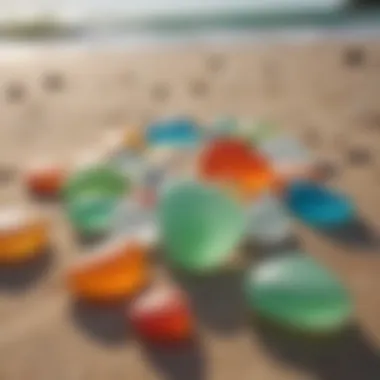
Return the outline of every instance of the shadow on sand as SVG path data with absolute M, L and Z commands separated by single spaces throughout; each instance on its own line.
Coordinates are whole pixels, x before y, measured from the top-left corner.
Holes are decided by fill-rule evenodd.
M 206 366 L 203 349 L 199 341 L 195 340 L 174 347 L 170 346 L 168 347 L 149 345 L 147 344 L 142 346 L 142 349 L 144 357 L 157 371 L 161 373 L 166 380 L 207 380 Z
M 380 236 L 374 231 L 371 228 L 364 220 L 358 217 L 351 222 L 340 227 L 330 231 L 324 232 L 324 235 L 330 239 L 335 241 L 341 244 L 348 245 L 354 248 L 359 249 L 367 249 L 371 250 L 380 248 Z
M 34 285 L 39 281 L 47 274 L 53 263 L 53 253 L 51 248 L 49 248 L 35 256 L 35 258 L 24 263 L 6 264 L 0 265 L 0 291 L 4 290 L 8 292 L 22 292 L 28 289 Z
M 189 297 L 196 316 L 201 324 L 214 331 L 221 334 L 231 334 L 243 328 L 246 318 L 242 288 L 243 276 L 241 270 L 229 270 L 215 275 L 201 276 L 193 276 L 177 272 L 173 273 L 177 283 L 181 286 Z
M 370 345 L 359 329 L 355 327 L 351 327 L 333 337 L 306 337 L 279 330 L 270 325 L 266 325 L 262 322 L 259 322 L 259 327 L 256 323 L 255 333 L 269 353 L 278 359 L 316 375 L 318 379 L 325 380 L 372 380 L 380 378 L 380 357 Z
M 72 304 L 71 313 L 74 324 L 91 339 L 110 347 L 121 346 L 128 343 L 133 338 L 133 333 L 127 318 L 127 309 L 128 305 L 124 302 L 109 304 L 94 304 L 81 300 L 77 300 Z M 203 352 L 198 341 L 193 341 L 174 344 L 158 344 L 154 345 L 143 341 L 141 345 L 143 356 L 150 364 L 168 380 L 201 380 L 205 379 L 205 366 Z
M 73 302 L 71 309 L 71 315 L 75 325 L 89 337 L 94 340 L 107 345 L 123 345 L 129 338 L 131 333 L 126 316 L 126 304 L 122 302 L 109 304 L 96 304 L 81 300 L 77 300 Z

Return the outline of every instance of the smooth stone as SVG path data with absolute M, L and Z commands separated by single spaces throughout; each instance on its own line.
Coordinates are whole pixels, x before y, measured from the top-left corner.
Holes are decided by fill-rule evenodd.
M 68 181 L 64 189 L 64 197 L 70 220 L 78 231 L 83 234 L 95 235 L 105 233 L 111 226 L 111 222 L 119 202 L 129 189 L 129 183 L 120 173 L 110 168 L 104 166 L 102 167 L 93 167 L 85 169 L 76 173 Z
M 229 198 L 220 188 L 189 182 L 174 186 L 167 191 L 160 200 L 158 206 L 158 214 L 159 226 L 168 259 L 172 264 L 186 270 L 196 272 L 206 272 L 216 270 L 223 266 L 228 260 L 243 237 L 245 225 L 244 213 L 239 203 L 232 198 Z
M 250 204 L 247 208 L 248 219 L 247 232 L 248 236 L 256 243 L 267 245 L 275 245 L 285 241 L 291 238 L 293 234 L 293 224 L 290 215 L 278 198 L 270 194 L 265 194 Z
M 355 217 L 355 206 L 351 200 L 346 196 L 334 190 L 330 189 L 323 185 L 310 181 L 298 181 L 289 185 L 285 191 L 284 200 L 288 208 L 292 213 L 296 217 L 306 224 L 312 227 L 322 229 L 329 229 L 339 227 L 352 221 Z
M 201 136 L 199 128 L 191 119 L 183 118 L 173 118 L 175 119 L 164 120 L 153 123 L 146 129 L 146 139 L 148 143 L 153 146 L 156 145 L 183 146 L 197 144 L 199 141 Z
M 248 272 L 245 283 L 245 293 L 248 305 L 252 310 L 264 319 L 292 329 L 310 333 L 331 333 L 339 330 L 350 322 L 353 310 L 352 302 L 348 293 L 339 280 L 328 270 L 309 257 L 300 252 L 284 252 L 283 256 L 263 262 L 262 264 Z

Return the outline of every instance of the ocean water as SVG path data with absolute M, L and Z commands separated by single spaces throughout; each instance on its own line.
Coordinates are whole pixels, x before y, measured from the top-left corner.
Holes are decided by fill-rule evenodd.
M 357 39 L 380 38 L 380 8 L 370 11 L 351 11 L 342 9 L 334 10 L 329 9 L 315 10 L 264 12 L 221 12 L 198 14 L 171 14 L 151 16 L 125 17 L 103 19 L 81 20 L 59 23 L 60 32 L 52 36 L 46 35 L 32 38 L 8 35 L 0 30 L 0 59 L 10 59 L 28 57 L 42 51 L 63 50 L 73 51 L 87 49 L 122 48 L 139 49 L 144 46 L 161 45 L 184 45 L 244 43 L 251 42 L 268 44 L 272 42 L 285 41 L 295 43 L 301 43 L 321 39 Z

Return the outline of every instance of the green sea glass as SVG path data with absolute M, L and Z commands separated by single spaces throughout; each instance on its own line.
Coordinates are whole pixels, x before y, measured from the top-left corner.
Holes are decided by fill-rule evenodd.
M 166 191 L 159 202 L 158 209 L 159 226 L 168 259 L 173 265 L 191 272 L 207 272 L 216 270 L 225 265 L 227 261 L 244 234 L 245 221 L 242 208 L 234 199 L 230 198 L 220 189 L 191 182 L 175 185 Z
M 269 122 L 265 121 L 261 121 L 259 122 L 253 123 L 251 127 L 250 128 L 246 128 L 246 138 L 250 140 L 254 145 L 260 145 L 266 141 L 272 138 L 278 134 L 278 128 L 273 124 Z
M 130 187 L 128 182 L 122 174 L 112 169 L 105 166 L 88 168 L 74 174 L 68 181 L 63 191 L 65 201 L 69 218 L 76 229 L 82 234 L 89 235 L 100 234 L 106 232 L 111 226 L 112 219 L 115 211 L 120 200 Z
M 266 262 L 254 268 L 249 272 L 245 282 L 245 293 L 249 307 L 263 318 L 282 326 L 314 334 L 334 332 L 345 326 L 350 320 L 352 313 L 352 302 L 346 290 L 336 277 L 330 272 L 311 258 L 297 253 L 291 252 Z

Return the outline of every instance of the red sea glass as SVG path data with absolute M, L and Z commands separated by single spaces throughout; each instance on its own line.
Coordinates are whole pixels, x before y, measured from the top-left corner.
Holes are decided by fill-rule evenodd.
M 164 288 L 159 289 L 153 288 L 141 296 L 133 302 L 128 311 L 128 317 L 139 336 L 145 340 L 154 343 L 174 343 L 190 339 L 193 333 L 193 321 L 187 299 L 183 293 L 176 289 Z
M 219 182 L 233 186 L 242 197 L 251 197 L 256 195 L 270 187 L 274 179 L 274 176 L 270 166 L 264 157 L 257 152 L 253 151 L 251 147 L 242 140 L 231 138 L 224 138 L 212 141 L 204 150 L 200 156 L 198 169 L 201 177 L 205 180 Z
M 66 173 L 64 169 L 58 166 L 51 165 L 45 164 L 41 165 L 31 168 L 26 172 L 25 179 L 26 185 L 29 191 L 37 195 L 45 197 L 57 196 L 60 192 L 63 186 L 66 179 Z

